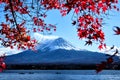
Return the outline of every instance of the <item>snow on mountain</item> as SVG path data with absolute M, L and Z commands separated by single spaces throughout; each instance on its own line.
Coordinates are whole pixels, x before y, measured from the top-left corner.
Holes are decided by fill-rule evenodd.
M 38 33 L 36 33 L 35 32 L 34 37 L 38 42 L 39 43 L 36 48 L 39 49 L 44 50 L 42 51 L 49 50 L 50 51 L 58 49 L 63 49 L 70 50 L 72 49 L 77 50 L 81 50 L 75 47 L 70 43 L 62 38 L 57 36 L 49 36 L 51 35 L 44 36 Z
M 51 41 L 51 40 L 47 42 L 42 44 L 42 43 L 38 45 L 38 49 L 45 50 L 43 51 L 47 50 L 48 51 L 49 50 L 50 51 L 58 49 L 63 49 L 70 50 L 74 49 L 75 50 L 79 50 L 79 49 L 75 47 L 68 42 L 66 41 L 62 38 L 58 38 L 56 39 Z

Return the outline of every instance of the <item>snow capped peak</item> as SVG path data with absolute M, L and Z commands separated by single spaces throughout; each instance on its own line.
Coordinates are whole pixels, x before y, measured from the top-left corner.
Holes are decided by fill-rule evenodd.
M 52 49 L 50 50 L 54 49 L 52 50 L 57 49 L 68 49 L 66 50 L 76 49 L 76 47 L 75 47 L 68 42 L 66 41 L 62 38 L 58 38 L 56 39 L 51 43 L 49 47 Z
M 62 38 L 57 36 L 46 35 L 42 35 L 38 33 L 35 33 L 33 36 L 38 42 L 39 43 L 36 48 L 39 49 L 43 50 L 44 51 L 48 50 L 49 51 L 58 49 L 62 49 L 71 50 L 71 49 L 80 50 L 78 49 L 72 45 L 70 45 L 72 44 Z

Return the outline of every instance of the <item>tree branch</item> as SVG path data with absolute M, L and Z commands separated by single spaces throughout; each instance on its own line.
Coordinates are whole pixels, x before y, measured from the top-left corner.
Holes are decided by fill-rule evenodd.
M 20 33 L 20 29 L 19 29 L 15 16 L 14 12 L 15 13 L 12 6 L 12 0 L 9 0 L 10 6 L 10 7 L 12 14 L 14 21 L 15 24 L 17 29 L 18 29 L 19 34 Z

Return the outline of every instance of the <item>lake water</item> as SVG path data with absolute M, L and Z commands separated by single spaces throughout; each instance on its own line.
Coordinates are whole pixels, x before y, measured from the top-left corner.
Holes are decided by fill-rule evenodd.
M 98 74 L 96 74 L 95 70 L 7 70 L 2 73 L 0 73 L 0 80 L 120 80 L 120 70 L 105 70 L 101 72 Z

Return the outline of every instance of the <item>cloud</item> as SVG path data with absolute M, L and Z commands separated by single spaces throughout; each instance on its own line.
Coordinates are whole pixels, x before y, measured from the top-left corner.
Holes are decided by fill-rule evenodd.
M 48 35 L 43 35 L 39 33 L 33 33 L 32 38 L 34 38 L 39 42 L 46 40 L 53 40 L 59 38 L 58 36 Z
M 101 49 L 101 51 L 99 52 L 105 53 L 111 55 L 113 55 L 115 53 L 116 49 L 119 51 L 119 53 L 116 55 L 120 56 L 120 51 L 120 47 L 114 46 L 113 50 L 112 48 L 111 50 L 111 46 L 106 46 L 106 48 Z
M 8 47 L 7 48 L 5 47 L 0 47 L 0 55 L 4 54 L 7 55 L 17 54 L 18 53 L 23 51 L 21 50 L 19 50 L 15 48 L 16 49 L 12 49 Z

